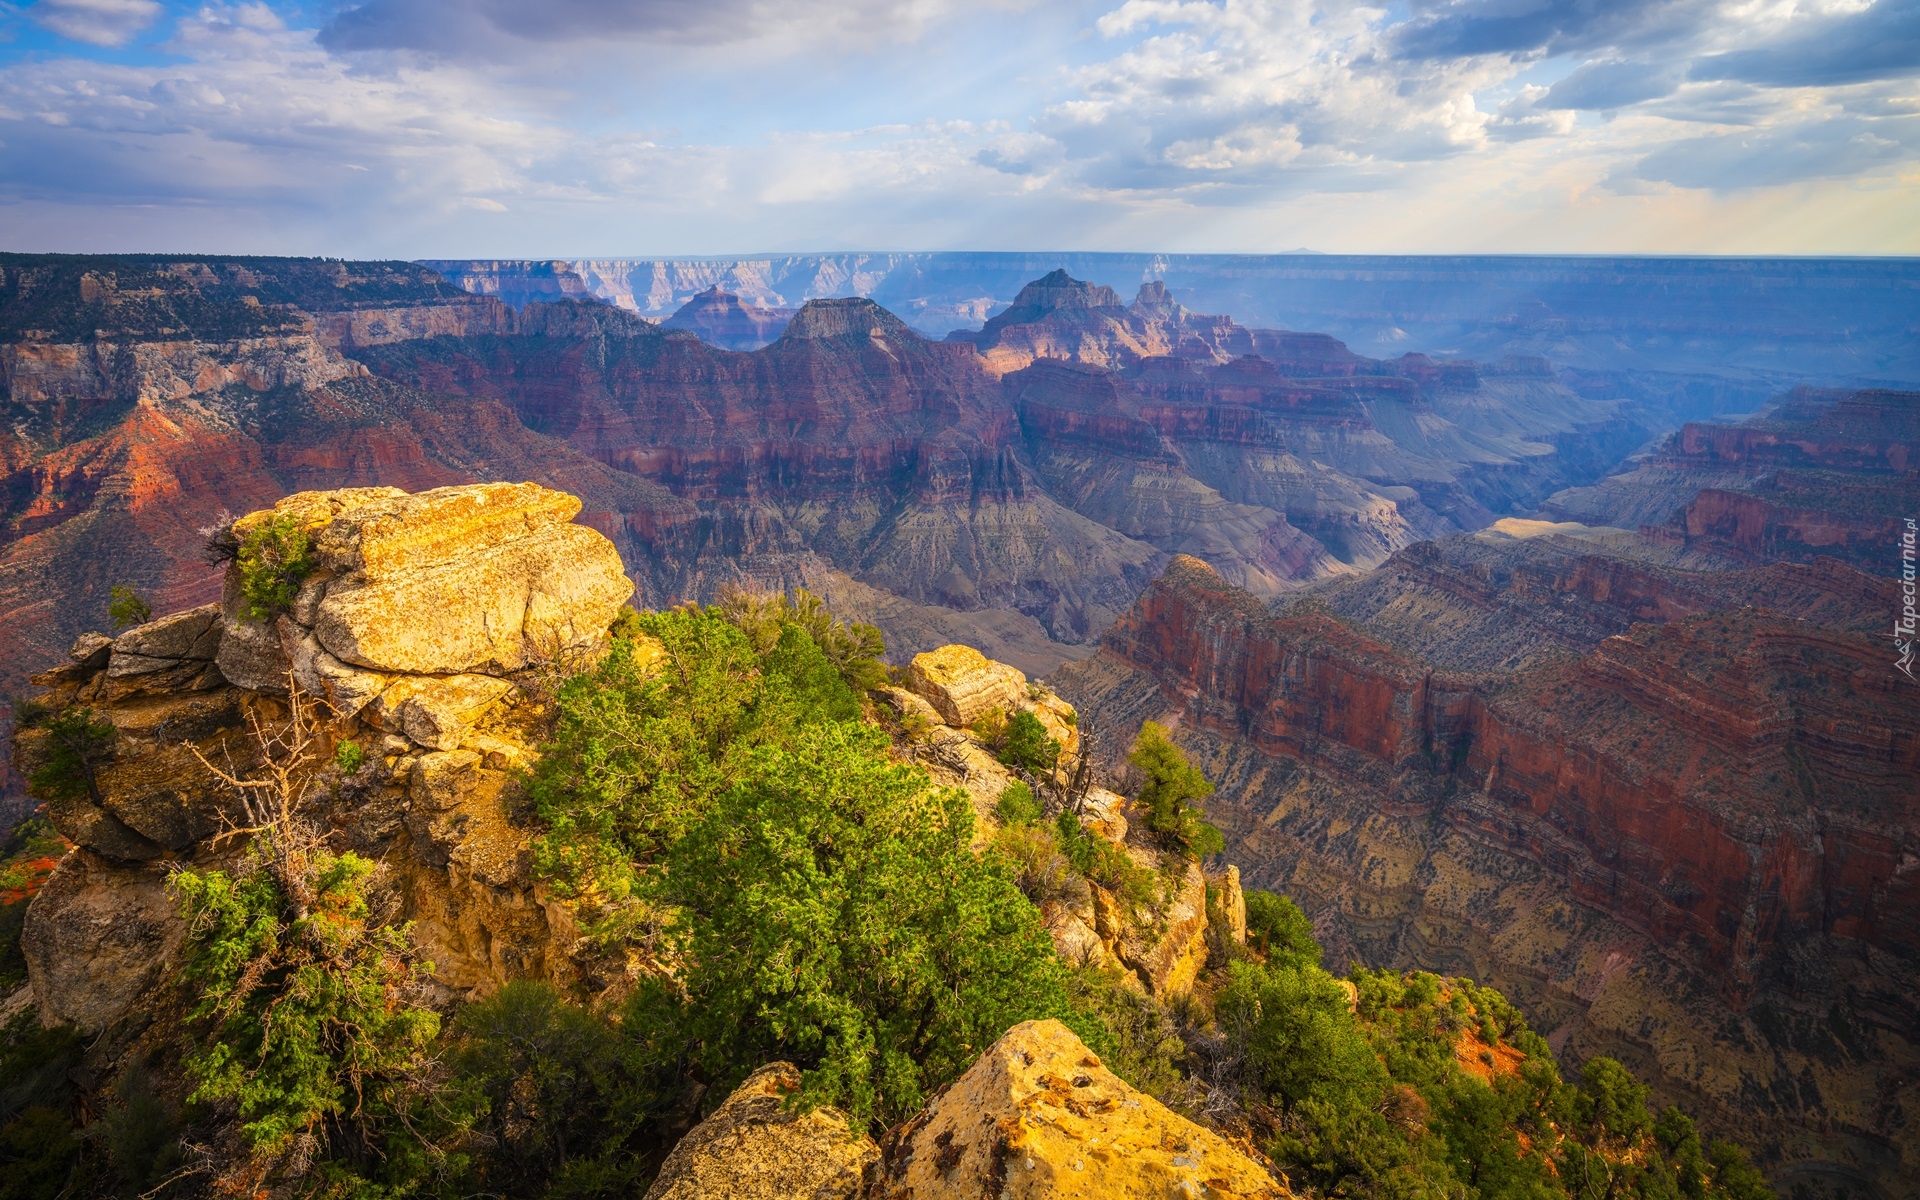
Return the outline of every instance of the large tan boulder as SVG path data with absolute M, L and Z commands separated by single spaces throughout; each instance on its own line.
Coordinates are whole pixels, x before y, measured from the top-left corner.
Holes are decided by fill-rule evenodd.
M 915 656 L 910 665 L 909 678 L 912 691 L 927 700 L 949 726 L 967 727 L 994 708 L 1010 716 L 1027 698 L 1026 676 L 1014 667 L 990 659 L 974 648 L 962 645 L 948 645 Z
M 1175 1197 L 1277 1200 L 1290 1194 L 1263 1168 L 1215 1134 L 1182 1117 L 1117 1078 L 1064 1024 L 1048 1020 L 1019 1024 L 995 1043 L 964 1075 L 889 1139 L 885 1163 L 870 1194 L 878 1200 L 1164 1200 Z
M 709 1117 L 685 1136 L 669 1155 L 644 1200 L 850 1200 L 859 1195 L 865 1170 L 880 1157 L 877 1146 L 865 1134 L 854 1135 L 841 1113 L 827 1107 L 802 1115 L 788 1109 L 785 1098 L 800 1088 L 800 1073 L 789 1063 L 774 1063 L 757 1070 Z
M 241 619 L 237 588 L 228 587 L 220 665 L 232 682 L 260 690 L 291 668 L 339 680 L 346 705 L 365 704 L 368 681 L 349 672 L 503 675 L 595 644 L 633 591 L 614 546 L 595 530 L 569 523 L 581 508 L 579 499 L 532 483 L 450 486 L 412 495 L 388 487 L 301 493 L 236 521 L 231 534 L 238 541 L 268 520 L 291 517 L 310 537 L 315 569 L 271 637 L 264 623 Z M 316 645 L 301 653 L 309 632 Z

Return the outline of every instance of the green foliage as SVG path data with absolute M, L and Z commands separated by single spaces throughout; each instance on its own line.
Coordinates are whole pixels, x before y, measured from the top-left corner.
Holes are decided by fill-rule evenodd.
M 798 626 L 834 666 L 851 688 L 860 693 L 885 684 L 888 680 L 886 667 L 880 660 L 885 651 L 881 630 L 870 624 L 838 621 L 820 599 L 805 589 L 797 589 L 790 595 L 768 595 L 736 590 L 722 594 L 716 608 L 747 635 L 759 655 L 770 654 L 786 626 Z
M 891 1125 L 917 1109 L 932 1090 L 958 1076 L 1002 1031 L 1024 1019 L 1071 1016 L 1061 966 L 1035 912 L 998 859 L 971 852 L 972 814 L 963 792 L 933 788 L 921 770 L 888 763 L 886 735 L 861 724 L 805 725 L 783 742 L 753 748 L 737 780 L 684 836 L 667 849 L 655 882 L 658 898 L 677 909 L 671 940 L 686 965 L 678 988 L 659 982 L 643 987 L 626 1019 L 633 1028 L 660 1030 L 655 1054 L 686 1057 L 724 1095 L 750 1071 L 782 1058 L 802 1066 L 804 1103 L 839 1105 L 857 1125 Z
M 1221 852 L 1225 844 L 1223 833 L 1205 820 L 1204 813 L 1193 803 L 1213 794 L 1214 787 L 1169 738 L 1165 727 L 1151 721 L 1144 723 L 1127 760 L 1146 777 L 1137 800 L 1146 809 L 1146 825 L 1170 851 L 1196 859 Z
M 1003 763 L 1035 774 L 1040 774 L 1053 770 L 1062 749 L 1059 741 L 1051 737 L 1044 726 L 1033 713 L 1023 710 L 1014 714 L 1006 726 L 999 758 Z
M 1312 924 L 1290 898 L 1259 889 L 1249 889 L 1245 892 L 1247 943 L 1271 962 L 1316 967 L 1320 965 L 1322 951 L 1314 936 Z
M 334 766 L 344 774 L 350 775 L 358 771 L 365 759 L 364 749 L 356 742 L 351 740 L 343 740 L 337 746 L 333 758 Z
M 90 799 L 98 804 L 101 798 L 96 773 L 112 756 L 117 737 L 116 727 L 85 706 L 71 706 L 37 722 L 48 733 L 42 763 L 28 775 L 28 788 L 37 798 L 47 801 L 67 801 Z
M 185 1056 L 186 1073 L 197 1083 L 191 1100 L 231 1103 L 257 1162 L 268 1165 L 309 1138 L 334 1142 L 338 1154 L 387 1157 L 390 1170 L 417 1164 L 406 1126 L 417 1125 L 413 1079 L 426 1066 L 428 1046 L 440 1029 L 438 1016 L 409 1002 L 416 975 L 405 927 L 372 926 L 362 888 L 374 865 L 359 857 L 295 844 L 296 832 L 280 828 L 257 838 L 239 872 L 178 870 L 170 878 L 189 926 L 184 977 L 200 991 L 191 1015 L 205 1035 Z
M 316 566 L 309 534 L 291 514 L 268 516 L 249 528 L 239 541 L 234 560 L 238 569 L 242 616 L 252 620 L 267 620 L 289 607 L 306 577 Z
M 1159 889 L 1154 872 L 1136 863 L 1117 845 L 1088 831 L 1072 811 L 1064 811 L 1055 819 L 1058 845 L 1077 873 L 1091 883 L 1098 885 L 1122 899 L 1130 908 L 1135 909 L 1152 903 Z
M 647 1155 L 653 1148 L 651 1123 L 668 1095 L 648 1072 L 639 1043 L 602 1016 L 568 1002 L 548 983 L 520 979 L 461 1011 L 451 1027 L 449 1060 L 455 1088 L 475 1115 L 473 1130 L 491 1149 L 476 1162 L 470 1185 L 483 1193 L 527 1197 L 633 1196 L 644 1190 Z
M 152 616 L 151 606 L 143 599 L 131 585 L 120 584 L 111 586 L 108 614 L 112 626 L 117 630 L 140 625 L 150 620 Z
M 997 802 L 996 811 L 1001 821 L 1008 825 L 1024 825 L 1037 821 L 1042 815 L 1042 807 L 1027 784 L 1016 779 L 1004 788 Z
M 1089 899 L 1087 883 L 1061 851 L 1053 830 L 1044 824 L 1030 821 L 1005 825 L 993 835 L 991 850 L 1006 861 L 1021 892 L 1037 906 L 1052 901 L 1062 901 L 1077 905 Z

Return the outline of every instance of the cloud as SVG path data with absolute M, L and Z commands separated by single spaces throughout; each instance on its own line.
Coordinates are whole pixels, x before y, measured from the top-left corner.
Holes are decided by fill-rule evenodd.
M 1296 186 L 1310 177 L 1324 186 L 1372 187 L 1397 164 L 1450 157 L 1484 144 L 1488 115 L 1477 108 L 1472 91 L 1502 71 L 1480 63 L 1403 64 L 1384 55 L 1380 11 L 1295 0 L 1226 0 L 1219 4 L 1156 0 L 1129 0 L 1098 23 L 1108 37 L 1147 34 L 1135 46 L 1068 76 L 1076 95 L 1047 109 L 1035 126 L 1061 146 L 1083 182 L 1104 188 L 1143 189 Z
M 163 7 L 155 0 L 40 0 L 26 11 L 35 23 L 63 37 L 91 45 L 110 48 L 124 46 L 153 23 Z
M 1862 11 L 1819 15 L 1794 21 L 1780 33 L 1753 47 L 1702 56 L 1692 65 L 1691 77 L 1703 80 L 1735 80 L 1775 87 L 1822 87 L 1887 79 L 1920 77 L 1920 0 L 1880 0 Z
M 946 0 L 371 0 L 338 13 L 320 32 L 320 44 L 337 53 L 404 50 L 438 54 L 507 58 L 533 45 L 657 42 L 717 45 L 785 38 L 808 43 L 826 38 L 881 39 L 913 36 L 950 7 Z
M 1398 54 L 1413 59 L 1438 59 L 1487 55 L 1535 56 L 1665 44 L 1692 36 L 1717 16 L 1718 0 L 1416 0 L 1413 17 L 1394 31 L 1393 46 Z
M 1610 110 L 1669 95 L 1686 79 L 1685 63 L 1654 64 L 1617 60 L 1598 60 L 1585 63 L 1553 86 L 1541 102 L 1543 109 Z
M 1629 174 L 1634 179 L 1683 187 L 1724 191 L 1788 184 L 1826 178 L 1856 178 L 1883 173 L 1901 164 L 1912 162 L 1920 148 L 1920 117 L 1870 122 L 1848 116 L 1796 123 L 1788 127 L 1741 131 L 1673 141 L 1642 157 Z

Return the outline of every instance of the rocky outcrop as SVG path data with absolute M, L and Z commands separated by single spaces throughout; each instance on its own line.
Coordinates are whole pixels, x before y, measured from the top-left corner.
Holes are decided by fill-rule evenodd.
M 879 1158 L 878 1146 L 864 1134 L 851 1131 L 844 1116 L 830 1107 L 801 1114 L 790 1106 L 790 1097 L 801 1088 L 800 1073 L 789 1063 L 774 1063 L 756 1070 L 725 1102 L 673 1147 L 644 1200 L 855 1200 L 862 1195 L 864 1174 Z
M 1040 1200 L 1190 1196 L 1276 1200 L 1292 1193 L 1265 1169 L 1216 1134 L 1193 1123 L 1120 1080 L 1064 1025 L 1047 1019 L 1014 1026 L 921 1113 L 888 1136 L 885 1161 L 870 1192 L 878 1200 L 976 1200 L 979 1196 Z
M 1027 680 L 1017 669 L 991 661 L 972 647 L 951 644 L 913 657 L 909 674 L 912 690 L 927 701 L 947 725 L 968 728 L 990 711 L 997 711 L 1004 716 L 1018 710 L 1027 697 Z
M 1574 539 L 1555 554 L 1497 557 L 1495 546 L 1411 556 L 1398 573 L 1409 607 L 1386 599 L 1395 577 L 1357 582 L 1273 613 L 1193 560 L 1177 560 L 1086 662 L 1065 667 L 1051 681 L 1103 727 L 1169 719 L 1220 786 L 1209 808 L 1251 884 L 1288 892 L 1305 906 L 1332 958 L 1472 974 L 1514 995 L 1571 1057 L 1612 1053 L 1749 1144 L 1773 1147 L 1773 1169 L 1883 1176 L 1913 1151 L 1902 1134 L 1847 1099 L 1920 1077 L 1920 1056 L 1904 1021 L 1890 1017 L 1920 980 L 1920 896 L 1904 863 L 1920 849 L 1912 799 L 1920 785 L 1920 727 L 1882 644 L 1864 632 L 1888 589 L 1836 562 L 1706 576 L 1596 555 L 1593 539 Z M 1516 592 L 1541 613 L 1511 644 L 1521 665 L 1509 675 L 1441 669 L 1408 646 L 1450 655 L 1448 634 Z M 1808 1041 L 1802 1031 L 1832 1017 L 1852 1041 Z M 1823 1081 L 1789 1097 L 1777 1090 L 1788 1077 Z M 1565 637 L 1549 650 L 1521 651 L 1544 631 Z M 1352 588 L 1373 598 L 1334 617 Z M 1799 616 L 1746 606 L 1770 596 Z
M 756 350 L 778 339 L 797 310 L 789 308 L 764 308 L 742 302 L 740 298 L 716 286 L 695 296 L 661 323 L 662 328 L 682 330 L 696 334 L 706 343 L 724 349 L 738 351 Z
M 1209 958 L 1210 939 L 1245 942 L 1245 917 L 1237 870 L 1210 882 L 1196 863 L 1164 863 L 1164 855 L 1140 834 L 1141 826 L 1129 819 L 1130 801 L 1105 787 L 1091 786 L 1078 799 L 1079 818 L 1085 830 L 1114 844 L 1145 870 L 1174 872 L 1158 901 L 1138 909 L 1096 884 L 1044 901 L 1042 915 L 1059 955 L 1068 963 L 1116 967 L 1134 986 L 1161 998 L 1190 991 Z M 973 727 L 987 712 L 1031 714 L 1061 746 L 1061 764 L 1051 778 L 1057 787 L 1073 780 L 1075 759 L 1083 750 L 1075 708 L 1047 687 L 1030 687 L 1023 674 L 966 646 L 950 645 L 916 656 L 908 672 L 911 689 L 885 688 L 875 694 L 901 720 L 910 752 L 938 782 L 959 786 L 969 795 L 975 813 L 975 845 L 984 847 L 1000 827 L 998 800 L 1017 775 L 998 760 Z
M 530 975 L 576 984 L 566 916 L 550 914 L 529 874 L 527 832 L 511 821 L 519 771 L 532 760 L 523 671 L 593 654 L 631 588 L 612 546 L 594 530 L 568 523 L 580 501 L 532 484 L 450 487 L 409 495 L 391 487 L 299 494 L 234 522 L 224 535 L 231 545 L 273 521 L 308 536 L 311 567 L 287 611 L 257 622 L 239 612 L 239 566 L 228 566 L 228 601 L 162 617 L 110 639 L 91 634 L 74 643 L 68 664 L 38 677 L 54 707 L 83 706 L 111 728 L 83 787 L 49 805 L 51 819 L 76 845 L 29 912 L 24 948 L 42 1016 L 100 1030 L 142 1003 L 151 972 L 163 967 L 181 937 L 177 915 L 162 886 L 165 862 L 226 864 L 238 847 L 216 835 L 248 823 L 238 798 L 204 763 L 248 779 L 264 768 L 260 733 L 304 744 L 303 817 L 324 820 L 341 844 L 385 863 L 378 884 L 411 916 L 414 940 L 436 965 L 435 984 L 451 997 Z M 17 735 L 15 756 L 27 771 L 47 759 L 49 730 L 34 727 Z M 327 765 L 337 745 L 351 741 L 360 749 L 360 766 Z

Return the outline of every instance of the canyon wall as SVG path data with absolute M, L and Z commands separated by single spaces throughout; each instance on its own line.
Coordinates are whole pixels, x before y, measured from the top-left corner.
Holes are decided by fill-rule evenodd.
M 1519 996 L 1565 1057 L 1612 1053 L 1762 1152 L 1777 1181 L 1892 1193 L 1917 1147 L 1896 1098 L 1920 1071 L 1910 1007 L 1920 966 L 1920 712 L 1878 633 L 1893 590 L 1834 561 L 1716 577 L 1673 569 L 1571 543 L 1550 554 L 1496 533 L 1469 540 L 1496 554 L 1414 547 L 1365 580 L 1336 583 L 1271 611 L 1197 561 L 1179 558 L 1105 637 L 1097 655 L 1052 677 L 1114 749 L 1142 717 L 1172 719 L 1221 785 L 1210 808 L 1251 884 L 1288 892 L 1308 910 L 1334 958 L 1474 973 Z M 1480 615 L 1507 625 L 1517 670 L 1490 672 L 1447 633 Z M 1502 602 L 1545 615 L 1503 621 Z

